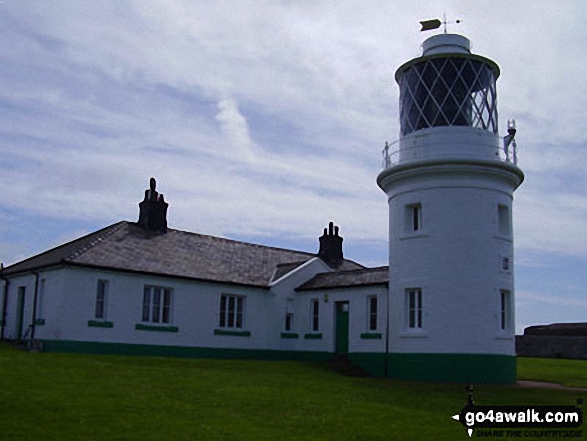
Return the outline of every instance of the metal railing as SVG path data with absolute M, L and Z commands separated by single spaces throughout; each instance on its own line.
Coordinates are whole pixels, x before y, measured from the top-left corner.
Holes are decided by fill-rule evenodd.
M 505 142 L 501 145 L 497 145 L 490 143 L 480 143 L 477 141 L 469 148 L 453 142 L 440 141 L 430 145 L 422 146 L 418 145 L 414 146 L 399 146 L 401 138 L 391 143 L 386 142 L 382 152 L 383 159 L 381 163 L 383 170 L 400 164 L 430 159 L 455 158 L 480 158 L 497 160 L 506 163 L 510 163 L 517 166 L 517 146 L 514 139 Z M 446 147 L 460 145 L 460 149 L 455 148 L 451 149 Z M 422 135 L 421 137 L 430 136 L 434 135 Z

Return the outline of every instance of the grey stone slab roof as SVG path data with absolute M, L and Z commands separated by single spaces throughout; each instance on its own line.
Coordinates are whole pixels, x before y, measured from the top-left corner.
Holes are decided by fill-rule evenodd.
M 290 263 L 285 263 L 276 265 L 274 273 L 271 279 L 271 283 L 279 279 L 290 272 L 307 262 L 308 259 L 302 261 Z
M 364 268 L 352 270 L 346 270 L 327 273 L 320 273 L 308 281 L 296 288 L 296 291 L 303 291 L 329 289 L 374 285 L 387 285 L 389 280 L 389 267 L 386 266 L 371 268 Z
M 4 276 L 60 265 L 74 265 L 208 281 L 252 286 L 267 287 L 276 270 L 283 272 L 289 268 L 293 269 L 302 263 L 316 256 L 315 254 L 248 243 L 211 236 L 171 229 L 164 233 L 149 232 L 135 223 L 123 221 L 5 268 Z M 355 262 L 345 260 L 339 269 L 344 270 L 364 268 Z

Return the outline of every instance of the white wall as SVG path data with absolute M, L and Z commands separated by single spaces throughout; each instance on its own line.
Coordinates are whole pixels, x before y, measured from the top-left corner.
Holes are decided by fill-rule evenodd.
M 194 347 L 318 351 L 334 352 L 335 347 L 335 306 L 337 301 L 349 301 L 349 351 L 354 352 L 383 352 L 386 331 L 387 291 L 384 286 L 364 287 L 305 292 L 297 292 L 293 289 L 316 275 L 330 269 L 319 259 L 313 259 L 275 283 L 270 289 L 235 286 L 76 267 L 66 267 L 39 273 L 39 280 L 45 280 L 42 306 L 37 313 L 37 318 L 44 319 L 44 324 L 38 324 L 35 329 L 35 339 L 181 346 Z M 19 285 L 27 287 L 23 330 L 32 322 L 35 274 L 10 278 L 5 339 L 16 339 L 17 294 Z M 153 285 L 172 289 L 171 319 L 169 324 L 141 322 L 144 285 Z M 251 336 L 215 335 L 214 331 L 219 329 L 220 298 L 222 294 L 246 296 L 244 327 L 233 331 L 249 331 Z M 367 295 L 378 295 L 378 329 L 370 332 L 382 333 L 382 339 L 361 339 L 359 334 L 368 332 Z M 311 333 L 310 301 L 313 297 L 320 300 L 320 327 L 321 339 L 304 339 L 305 334 Z M 94 318 L 98 280 L 107 280 L 108 286 L 104 319 Z M 281 339 L 285 320 L 285 307 L 288 299 L 293 299 L 294 313 L 293 333 L 299 334 L 297 339 Z M 152 326 L 172 326 L 178 328 L 178 333 L 135 329 L 136 324 Z M 88 322 L 112 322 L 112 327 L 89 326 Z
M 309 291 L 298 292 L 296 312 L 298 318 L 300 338 L 297 348 L 303 350 L 310 350 L 334 352 L 336 340 L 336 302 L 349 302 L 349 352 L 385 352 L 385 345 L 387 310 L 387 290 L 384 285 Z M 318 332 L 322 334 L 322 339 L 303 339 L 305 333 L 311 333 L 311 299 L 319 299 L 320 303 L 319 312 L 319 319 L 320 327 Z M 378 301 L 378 323 L 377 330 L 368 331 L 368 305 L 367 296 L 377 295 Z M 361 339 L 361 333 L 382 333 L 382 339 Z
M 271 287 L 271 292 L 274 297 L 274 302 L 272 306 L 272 312 L 267 317 L 271 331 L 271 347 L 282 350 L 323 350 L 317 345 L 315 341 L 308 341 L 303 338 L 305 333 L 309 332 L 309 321 L 305 320 L 306 309 L 307 309 L 302 296 L 294 289 L 314 277 L 317 274 L 331 271 L 327 264 L 318 258 L 314 258 L 274 282 Z M 294 313 L 293 324 L 293 329 L 287 332 L 299 334 L 297 339 L 281 338 L 281 333 L 285 332 L 285 318 L 286 306 L 288 299 L 293 300 Z
M 430 165 L 406 174 L 388 187 L 390 214 L 390 233 L 391 327 L 390 352 L 402 352 L 515 354 L 513 326 L 506 332 L 500 330 L 500 289 L 507 289 L 514 295 L 513 276 L 513 236 L 504 237 L 498 230 L 498 204 L 506 205 L 512 209 L 513 176 L 488 167 L 469 165 Z M 421 288 L 423 295 L 423 326 L 421 330 L 408 330 L 407 325 L 406 292 L 407 288 Z M 419 202 L 422 207 L 422 229 L 411 234 L 405 226 L 405 206 Z M 510 258 L 510 271 L 502 271 L 501 264 L 503 256 Z
M 6 302 L 6 321 L 4 333 L 4 338 L 8 340 L 16 339 L 18 335 L 17 329 L 18 293 L 20 287 L 25 287 L 25 297 L 22 332 L 24 337 L 26 330 L 32 326 L 33 320 L 33 312 L 35 293 L 36 275 L 32 273 L 9 278 L 9 287 Z M 37 300 L 37 304 L 36 319 L 43 319 L 49 313 L 53 314 L 53 299 L 58 299 L 62 292 L 63 276 L 63 270 L 57 269 L 51 270 L 42 270 L 38 272 L 39 286 L 39 294 Z M 45 280 L 45 287 L 50 287 L 41 295 L 41 280 Z M 35 338 L 38 338 L 38 332 L 41 326 L 37 325 L 35 328 Z M 4 303 L 0 303 L 0 308 L 3 304 Z
M 203 347 L 260 348 L 267 346 L 267 326 L 265 321 L 258 318 L 267 315 L 271 297 L 268 290 L 262 289 L 187 281 L 176 279 L 70 267 L 59 270 L 64 282 L 60 287 L 51 285 L 51 281 L 47 281 L 46 325 L 37 327 L 35 338 L 86 341 Z M 250 331 L 251 337 L 214 335 L 214 330 L 219 328 L 218 323 L 220 299 L 220 294 L 246 295 L 244 331 Z M 143 289 L 145 285 L 161 286 L 172 289 L 171 323 L 142 323 Z M 94 318 L 97 286 L 98 280 L 108 280 L 108 288 L 105 319 Z M 167 332 L 140 330 L 134 329 L 137 324 L 156 326 L 176 326 L 179 332 Z M 112 328 L 93 327 L 88 325 L 88 321 L 105 321 L 114 323 Z

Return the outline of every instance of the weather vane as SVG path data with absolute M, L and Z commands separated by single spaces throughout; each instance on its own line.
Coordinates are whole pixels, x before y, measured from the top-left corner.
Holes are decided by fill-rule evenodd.
M 443 20 L 437 19 L 428 20 L 420 21 L 421 26 L 422 24 L 421 32 L 430 30 L 437 29 L 442 25 L 444 25 L 444 33 L 447 34 L 447 24 L 459 24 L 463 21 L 459 19 L 452 21 L 447 21 L 445 12 L 443 15 Z

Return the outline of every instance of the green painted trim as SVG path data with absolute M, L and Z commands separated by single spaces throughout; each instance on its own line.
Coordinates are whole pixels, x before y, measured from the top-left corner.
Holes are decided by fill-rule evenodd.
M 495 384 L 514 384 L 516 380 L 516 356 L 493 354 L 447 354 L 439 353 L 431 354 L 409 353 L 389 353 L 388 358 L 388 376 L 395 379 L 444 382 L 482 383 Z
M 322 333 L 307 333 L 304 335 L 304 339 L 322 339 Z
M 299 338 L 299 334 L 297 333 L 296 333 L 285 332 L 281 333 L 281 338 L 284 339 L 297 339 Z
M 373 353 L 349 353 L 348 356 L 352 363 L 360 367 L 373 376 L 381 377 L 386 375 L 391 378 L 406 380 L 448 382 L 511 384 L 516 382 L 516 356 L 481 354 L 407 354 L 395 353 L 387 354 L 387 364 L 385 353 Z M 270 360 L 289 360 L 323 362 L 332 357 L 334 353 L 321 351 L 298 351 L 242 349 L 148 345 L 61 340 L 43 340 L 43 352 L 52 352 L 131 355 L 162 356 L 189 358 L 204 358 Z
M 235 349 L 200 347 L 169 346 L 97 342 L 62 340 L 43 340 L 43 352 L 80 353 L 122 355 L 161 356 L 188 358 L 208 358 L 231 359 L 308 361 L 317 362 L 323 362 L 331 358 L 333 354 L 329 352 L 317 351 L 258 350 L 248 349 Z
M 382 334 L 380 333 L 361 333 L 360 336 L 361 339 L 382 339 Z
M 243 337 L 247 337 L 251 336 L 251 332 L 249 331 L 239 331 L 229 330 L 219 329 L 215 329 L 214 331 L 214 335 L 235 336 Z
M 87 323 L 88 327 L 94 327 L 109 328 L 113 328 L 113 322 L 109 321 L 103 321 L 89 320 Z
M 358 353 L 349 353 L 348 357 L 352 364 L 356 365 L 362 369 L 370 375 L 376 377 L 385 377 L 385 354 L 376 352 L 364 353 Z
M 34 324 L 36 326 L 46 325 L 45 324 L 45 319 L 35 319 Z
M 172 332 L 177 333 L 179 330 L 177 326 L 162 326 L 154 325 L 136 324 L 135 327 L 136 330 L 159 331 L 157 332 Z

